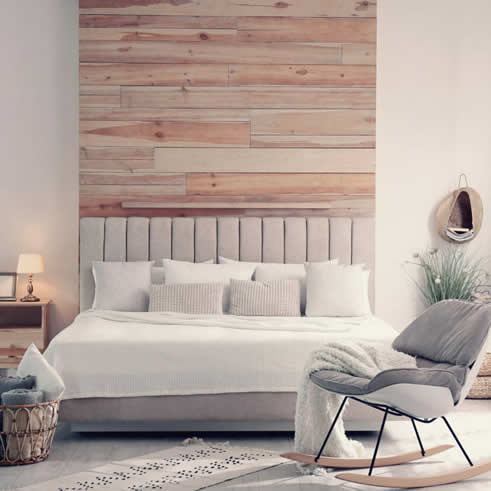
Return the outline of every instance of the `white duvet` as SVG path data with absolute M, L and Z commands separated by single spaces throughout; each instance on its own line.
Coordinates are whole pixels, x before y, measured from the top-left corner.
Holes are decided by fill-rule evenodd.
M 130 313 L 106 311 L 87 311 L 79 315 L 72 324 L 53 339 L 45 353 L 47 359 L 61 375 L 66 385 L 64 399 L 99 397 L 119 397 L 202 394 L 241 392 L 295 392 L 309 353 L 332 340 L 340 341 L 346 339 L 391 341 L 398 333 L 377 317 L 356 318 L 240 317 L 230 315 L 212 316 L 199 316 L 170 313 Z

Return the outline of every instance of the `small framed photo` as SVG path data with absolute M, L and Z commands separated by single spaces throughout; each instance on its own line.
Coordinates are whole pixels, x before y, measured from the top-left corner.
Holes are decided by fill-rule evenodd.
M 0 272 L 0 301 L 16 301 L 16 284 L 17 274 L 14 272 Z

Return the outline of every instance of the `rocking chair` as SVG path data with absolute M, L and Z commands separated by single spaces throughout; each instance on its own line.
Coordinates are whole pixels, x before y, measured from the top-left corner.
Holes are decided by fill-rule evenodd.
M 317 456 L 294 453 L 282 454 L 287 458 L 303 463 L 335 468 L 358 468 L 369 467 L 368 475 L 349 473 L 337 474 L 337 478 L 354 483 L 384 487 L 414 488 L 450 484 L 491 471 L 491 461 L 475 465 L 460 442 L 445 415 L 461 404 L 466 397 L 477 375 L 486 350 L 486 343 L 491 322 L 491 307 L 457 300 L 447 300 L 431 306 L 396 338 L 392 345 L 394 349 L 416 357 L 417 369 L 394 369 L 383 371 L 370 380 L 327 370 L 318 371 L 311 375 L 311 381 L 321 388 L 345 396 Z M 372 459 L 350 459 L 322 457 L 323 451 L 348 399 L 353 399 L 384 413 Z M 425 450 L 415 422 L 429 424 L 440 418 L 443 420 L 467 461 L 470 467 L 463 470 L 435 476 L 419 477 L 400 477 L 372 476 L 373 468 L 405 463 L 431 456 L 449 449 L 453 445 L 442 445 Z M 404 454 L 381 458 L 376 458 L 388 414 L 410 419 L 421 450 Z

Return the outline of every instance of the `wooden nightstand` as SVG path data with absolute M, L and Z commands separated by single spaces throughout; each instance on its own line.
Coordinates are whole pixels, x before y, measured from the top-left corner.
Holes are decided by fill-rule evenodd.
M 27 347 L 33 342 L 41 352 L 47 347 L 48 341 L 48 332 L 47 327 L 48 307 L 52 300 L 42 300 L 38 302 L 22 302 L 18 300 L 14 302 L 0 302 L 0 368 L 10 368 L 17 367 Z

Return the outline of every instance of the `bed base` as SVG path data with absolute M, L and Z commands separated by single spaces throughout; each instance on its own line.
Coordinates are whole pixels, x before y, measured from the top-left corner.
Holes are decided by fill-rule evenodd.
M 103 423 L 70 423 L 70 429 L 73 432 L 85 433 L 92 432 L 193 432 L 294 432 L 294 421 L 255 421 L 245 420 L 243 421 L 186 421 L 164 422 L 118 423 L 111 422 Z M 377 431 L 379 426 L 378 421 L 349 421 L 345 422 L 345 431 L 358 432 Z

